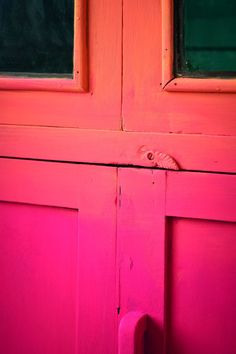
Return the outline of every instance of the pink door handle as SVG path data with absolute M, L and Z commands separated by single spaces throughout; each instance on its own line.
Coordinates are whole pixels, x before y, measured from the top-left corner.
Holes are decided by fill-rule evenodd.
M 128 312 L 122 319 L 119 326 L 118 345 L 118 354 L 144 354 L 144 335 L 146 328 L 147 317 L 144 313 L 138 312 Z

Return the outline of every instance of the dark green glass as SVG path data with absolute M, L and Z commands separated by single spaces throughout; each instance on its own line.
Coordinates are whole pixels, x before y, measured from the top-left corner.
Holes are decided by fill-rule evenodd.
M 177 0 L 175 3 L 175 70 L 177 76 L 217 76 L 221 77 L 228 76 L 236 76 L 236 0 Z
M 74 26 L 74 0 L 0 0 L 0 73 L 4 74 L 29 76 L 38 77 L 72 77 L 73 71 L 73 48 Z

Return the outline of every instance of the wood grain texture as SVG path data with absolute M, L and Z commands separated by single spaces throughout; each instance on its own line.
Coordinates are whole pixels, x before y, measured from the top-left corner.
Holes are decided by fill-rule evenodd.
M 133 165 L 151 167 L 156 167 L 156 161 L 147 159 L 143 154 L 143 146 L 146 150 L 153 151 L 158 151 L 171 156 L 177 163 L 181 170 L 192 170 L 232 172 L 236 172 L 236 138 L 224 136 L 209 136 L 189 134 L 175 134 L 147 133 L 108 131 L 88 130 L 83 130 L 60 128 L 4 126 L 0 126 L 0 156 L 28 158 L 63 161 L 109 164 L 116 165 Z

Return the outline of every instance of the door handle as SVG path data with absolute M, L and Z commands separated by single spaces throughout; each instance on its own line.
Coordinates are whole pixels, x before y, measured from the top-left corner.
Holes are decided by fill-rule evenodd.
M 118 354 L 144 354 L 144 334 L 146 330 L 147 319 L 147 315 L 141 312 L 129 312 L 121 319 L 119 327 L 118 342 Z

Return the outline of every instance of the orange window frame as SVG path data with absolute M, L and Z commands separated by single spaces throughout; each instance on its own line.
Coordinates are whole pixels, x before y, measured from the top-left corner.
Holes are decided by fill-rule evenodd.
M 162 12 L 162 88 L 166 91 L 203 92 L 236 92 L 236 79 L 234 78 L 227 79 L 221 78 L 190 78 L 186 77 L 180 78 L 176 78 L 173 71 L 174 65 L 174 0 L 161 0 Z
M 87 67 L 87 49 L 86 32 L 87 23 L 86 25 L 87 15 L 87 0 L 75 0 L 74 7 L 74 39 L 73 62 L 73 79 L 65 78 L 36 78 L 20 77 L 5 75 L 0 75 L 0 90 L 21 90 L 28 91 L 26 90 L 47 91 L 63 91 L 86 92 L 88 88 Z

